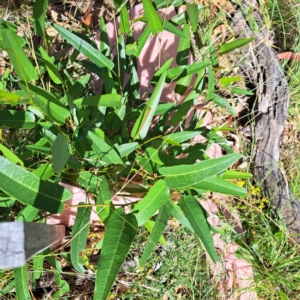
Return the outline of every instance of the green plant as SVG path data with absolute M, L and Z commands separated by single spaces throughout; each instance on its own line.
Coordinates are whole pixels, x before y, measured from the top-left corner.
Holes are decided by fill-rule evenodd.
M 105 238 L 98 246 L 101 252 L 96 273 L 94 299 L 107 299 L 115 279 L 129 251 L 139 227 L 144 226 L 150 232 L 145 249 L 140 260 L 141 267 L 145 264 L 158 241 L 164 242 L 162 236 L 169 218 L 173 216 L 199 238 L 204 248 L 215 263 L 218 259 L 211 234 L 215 230 L 207 221 L 207 213 L 197 201 L 207 190 L 237 196 L 246 195 L 245 189 L 234 184 L 229 179 L 248 177 L 249 175 L 228 169 L 241 157 L 229 147 L 227 141 L 217 134 L 219 128 L 206 129 L 198 119 L 195 110 L 189 124 L 184 127 L 187 112 L 195 104 L 198 97 L 204 94 L 207 101 L 234 112 L 227 100 L 218 94 L 215 72 L 218 63 L 215 47 L 210 43 L 208 52 L 203 48 L 204 61 L 188 63 L 190 43 L 189 21 L 193 31 L 197 31 L 197 11 L 202 8 L 195 5 L 188 6 L 187 12 L 176 16 L 168 22 L 160 17 L 155 9 L 171 5 L 163 1 L 143 0 L 145 15 L 139 19 L 148 25 L 138 40 L 134 41 L 127 10 L 128 3 L 114 3 L 116 12 L 120 14 L 120 33 L 117 37 L 118 52 L 112 62 L 104 18 L 100 20 L 102 27 L 99 51 L 91 38 L 79 32 L 71 32 L 56 23 L 53 27 L 65 41 L 60 46 L 66 49 L 74 48 L 71 57 L 65 56 L 57 59 L 49 54 L 52 40 L 47 36 L 45 14 L 48 1 L 35 1 L 33 12 L 35 34 L 41 38 L 42 46 L 34 48 L 23 38 L 16 35 L 16 25 L 2 20 L 0 24 L 0 48 L 7 52 L 14 70 L 6 72 L 1 83 L 0 100 L 4 105 L 0 113 L 0 126 L 9 128 L 11 135 L 24 136 L 24 144 L 18 144 L 14 138 L 3 133 L 0 158 L 1 220 L 44 221 L 48 213 L 60 213 L 65 207 L 64 202 L 71 197 L 71 193 L 57 183 L 62 180 L 79 185 L 94 195 L 94 203 L 79 205 L 72 233 L 70 260 L 74 269 L 81 274 L 85 271 L 80 253 L 84 250 L 89 229 L 90 214 L 94 209 L 106 228 Z M 137 60 L 148 39 L 165 29 L 181 39 L 176 57 L 177 67 L 170 67 L 173 57 L 159 67 L 150 82 L 154 88 L 147 102 L 141 100 L 139 80 L 137 73 Z M 127 190 L 128 183 L 137 180 L 133 185 L 134 192 L 144 195 L 138 203 L 130 204 L 131 212 L 126 215 L 123 208 L 116 209 L 112 202 L 111 190 L 117 194 Z M 54 294 L 54 298 L 59 298 L 69 291 L 69 285 L 61 276 L 62 270 L 60 261 L 47 249 L 43 254 L 54 270 L 55 282 L 61 289 Z M 28 299 L 27 265 L 14 270 L 17 298 Z M 176 83 L 175 92 L 187 96 L 182 104 L 159 102 L 166 83 Z M 90 76 L 87 70 L 103 79 L 103 89 L 101 95 L 91 95 Z M 228 154 L 219 158 L 211 159 L 204 153 L 213 143 L 219 143 Z M 248 43 L 253 39 L 242 39 L 223 44 L 218 54 L 222 55 Z M 33 259 L 33 281 L 39 278 L 43 264 L 43 256 L 36 255 Z M 235 79 L 222 82 L 233 91 L 244 93 L 249 92 L 234 86 Z M 191 139 L 201 133 L 207 140 L 206 144 L 192 143 Z M 35 66 L 27 55 L 27 51 L 33 53 L 39 63 Z M 79 53 L 84 54 L 89 60 L 76 61 Z M 173 192 L 181 195 L 178 203 L 172 199 Z M 159 212 L 154 224 L 150 221 L 157 210 Z M 7 92 L 8 75 L 13 86 Z M 189 93 L 190 83 L 193 77 L 197 78 Z M 33 135 L 27 135 L 24 130 L 31 130 Z M 183 26 L 182 32 L 176 26 Z

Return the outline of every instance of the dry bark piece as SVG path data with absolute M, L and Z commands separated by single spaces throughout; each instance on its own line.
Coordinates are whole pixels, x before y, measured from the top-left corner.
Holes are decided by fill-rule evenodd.
M 252 11 L 251 15 L 261 30 L 258 34 L 253 33 L 242 12 L 238 9 L 232 20 L 231 25 L 239 38 L 255 36 L 255 40 L 250 44 L 240 49 L 242 56 L 236 59 L 240 59 L 239 65 L 245 76 L 250 83 L 256 90 L 256 104 L 252 109 L 255 123 L 254 132 L 256 144 L 256 154 L 254 164 L 254 174 L 257 180 L 261 183 L 267 197 L 272 201 L 271 204 L 276 215 L 282 217 L 290 233 L 295 240 L 300 244 L 300 205 L 289 189 L 288 184 L 281 172 L 279 164 L 280 137 L 283 131 L 288 111 L 288 107 L 290 99 L 288 84 L 282 69 L 274 51 L 265 39 L 268 33 L 263 27 L 263 22 L 257 9 L 258 5 L 255 0 L 250 0 L 243 3 L 245 11 Z

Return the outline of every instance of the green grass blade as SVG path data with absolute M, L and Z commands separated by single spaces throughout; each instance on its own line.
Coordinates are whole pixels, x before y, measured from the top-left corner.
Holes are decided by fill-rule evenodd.
M 28 83 L 23 82 L 19 82 L 20 87 L 25 91 L 41 111 L 53 121 L 61 125 L 65 123 L 65 119 L 70 116 L 70 111 L 52 95 L 45 90 L 41 88 Z
M 142 2 L 144 9 L 144 13 L 148 22 L 148 25 L 150 29 L 152 34 L 155 35 L 158 33 L 163 31 L 163 27 L 157 12 L 156 11 L 151 1 L 149 0 L 142 0 Z
M 193 165 L 185 165 L 169 167 L 163 167 L 158 170 L 165 178 L 165 182 L 167 187 L 171 189 L 184 189 L 193 186 L 206 179 L 212 176 L 222 173 L 242 156 L 238 153 L 234 153 L 219 158 L 202 161 Z
M 88 43 L 69 31 L 60 26 L 56 24 L 53 26 L 58 32 L 60 34 L 74 47 L 93 62 L 99 67 L 106 67 L 110 70 L 112 70 L 114 66 L 113 62 L 108 58 L 101 53 Z
M 150 98 L 147 102 L 146 106 L 143 111 L 134 125 L 132 130 L 131 135 L 133 139 L 139 138 L 142 139 L 146 137 L 148 131 L 150 126 L 160 99 L 161 94 L 163 89 L 166 77 L 166 72 L 163 72 L 155 89 L 152 94 Z
M 23 50 L 20 46 L 16 37 L 15 33 L 8 29 L 6 30 L 1 30 L 2 34 L 3 46 L 4 46 L 3 50 L 7 51 L 9 57 L 13 66 L 14 66 L 16 72 L 19 78 L 27 82 L 31 80 L 37 80 L 38 78 L 37 74 L 36 74 L 35 70 L 30 61 L 25 54 Z
M 151 218 L 157 210 L 161 209 L 160 208 L 164 203 L 169 195 L 169 191 L 165 185 L 164 181 L 163 180 L 159 180 L 153 185 L 147 194 L 138 204 L 134 206 L 132 213 L 134 213 L 136 217 L 139 226 L 141 225 Z
M 77 211 L 76 217 L 73 229 L 72 229 L 71 252 L 71 257 L 72 263 L 74 267 L 78 272 L 82 274 L 85 271 L 83 267 L 79 262 L 80 254 L 81 251 L 84 250 L 86 244 L 89 227 L 88 225 L 90 221 L 91 209 L 91 207 L 79 207 Z M 79 206 L 80 204 L 84 205 L 85 203 L 80 201 Z
M 72 193 L 68 190 L 60 185 L 49 182 L 42 181 L 39 177 L 18 166 L 13 164 L 0 155 L 0 189 L 9 195 L 14 197 L 21 202 L 52 213 L 57 213 L 63 211 L 63 205 L 62 201 L 68 200 L 72 197 Z
M 254 40 L 254 38 L 252 37 L 250 38 L 243 38 L 235 40 L 234 41 L 223 44 L 220 48 L 220 55 L 222 55 L 230 52 L 247 44 Z
M 27 276 L 27 264 L 24 266 L 19 268 L 15 268 L 14 271 L 15 282 L 16 290 L 16 295 L 18 300 L 30 300 L 32 299 L 29 291 L 29 284 Z
M 34 128 L 36 124 L 35 121 L 35 117 L 33 113 L 24 111 L 16 110 L 1 110 L 0 113 L 0 127 L 18 128 L 25 129 L 30 129 Z
M 68 141 L 66 137 L 60 133 L 59 132 L 53 144 L 52 149 L 52 164 L 54 172 L 59 173 L 63 170 L 70 156 L 69 152 L 68 151 Z
M 101 252 L 96 275 L 94 298 L 96 300 L 106 300 L 116 277 L 130 249 L 130 247 L 137 232 L 137 222 L 135 218 L 132 214 L 125 214 L 123 210 L 120 208 L 113 212 L 108 221 L 105 235 Z
M 114 107 L 120 107 L 123 105 L 122 104 L 121 100 L 122 96 L 117 94 L 107 94 L 105 95 L 101 95 L 85 97 L 78 99 L 74 100 L 74 104 L 79 105 L 97 106 Z
M 189 221 L 195 232 L 198 235 L 202 242 L 204 247 L 215 264 L 218 260 L 217 254 L 216 252 L 212 237 L 209 226 L 205 217 L 205 213 L 202 211 L 204 210 L 198 201 L 192 196 L 188 196 L 180 199 L 178 204 L 184 213 L 186 217 Z
M 48 4 L 48 0 L 38 0 L 40 1 L 35 1 L 35 2 L 33 6 L 33 10 L 34 26 L 34 30 L 37 35 L 41 37 L 45 37 L 45 20 L 46 12 Z
M 170 212 L 168 209 L 167 205 L 163 205 L 161 208 L 156 220 L 155 223 L 154 227 L 148 239 L 146 247 L 140 260 L 140 266 L 144 265 L 146 261 L 155 247 L 160 238 L 164 231 L 167 225 L 167 222 L 170 216 Z
M 223 194 L 238 196 L 245 196 L 248 192 L 243 188 L 232 183 L 227 181 L 224 179 L 218 176 L 213 176 L 197 184 L 192 186 L 192 188 L 205 190 L 208 191 L 215 192 Z

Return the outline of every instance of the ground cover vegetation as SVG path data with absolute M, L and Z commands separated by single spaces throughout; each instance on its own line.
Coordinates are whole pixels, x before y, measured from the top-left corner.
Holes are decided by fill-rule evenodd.
M 65 299 L 76 296 L 99 299 L 218 299 L 218 294 L 212 281 L 206 254 L 215 262 L 219 257 L 212 240 L 211 232 L 221 232 L 224 238 L 238 243 L 240 247 L 238 255 L 251 263 L 254 271 L 254 288 L 262 299 L 299 299 L 299 246 L 291 241 L 286 230 L 268 209 L 269 199 L 263 198 L 260 189 L 251 178 L 251 143 L 238 132 L 238 118 L 234 109 L 239 101 L 252 94 L 230 64 L 230 54 L 253 40 L 236 38 L 226 26 L 227 10 L 208 2 L 194 3 L 142 0 L 145 14 L 138 20 L 147 24 L 139 39 L 134 40 L 130 18 L 128 12 L 134 3 L 116 1 L 108 4 L 109 17 L 97 16 L 101 35 L 99 48 L 95 42 L 90 14 L 83 15 L 84 22 L 76 26 L 80 10 L 77 2 L 67 19 L 50 20 L 49 7 L 59 6 L 66 11 L 68 2 L 44 1 L 2 4 L 3 16 L 0 22 L 1 73 L 0 86 L 0 124 L 1 128 L 0 161 L 0 221 L 45 222 L 47 215 L 62 212 L 66 207 L 63 203 L 71 197 L 70 191 L 57 184 L 61 181 L 80 187 L 93 194 L 93 203 L 78 205 L 75 223 L 65 244 L 37 255 L 23 267 L 0 271 L 1 298 L 7 299 Z M 165 29 L 180 39 L 176 57 L 177 67 L 171 67 L 172 58 L 159 66 L 151 81 L 153 89 L 148 95 L 141 95 L 137 61 L 148 40 Z M 288 11 L 283 9 L 285 2 L 270 1 L 260 4 L 267 28 L 283 41 L 278 51 L 299 51 L 297 3 L 293 3 Z M 205 199 L 210 191 L 230 195 L 233 209 L 238 210 L 245 230 L 243 236 L 237 235 L 228 223 L 216 230 L 206 221 L 207 214 L 197 199 Z M 285 174 L 296 196 L 298 189 L 299 150 L 294 140 L 287 139 L 282 145 L 283 168 L 291 170 Z M 298 136 L 298 61 L 283 62 L 290 83 L 292 99 L 290 117 L 296 125 L 291 134 L 288 128 L 285 136 Z M 199 97 L 209 103 L 208 107 L 224 118 L 208 129 L 193 110 L 190 123 L 185 123 L 187 113 Z M 116 39 L 117 51 L 113 59 L 105 24 L 120 17 L 120 26 Z M 159 102 L 165 85 L 174 83 L 176 93 L 187 96 L 183 103 Z M 129 195 L 139 200 L 116 209 L 112 202 L 112 193 Z M 167 21 L 157 10 L 169 6 L 179 7 L 186 4 L 187 9 Z M 221 145 L 224 156 L 212 160 L 204 152 L 213 144 Z M 102 80 L 103 86 L 99 95 L 94 92 L 95 75 Z M 99 215 L 99 224 L 89 224 L 92 209 Z M 191 140 L 200 134 L 206 138 L 205 142 L 197 143 Z M 238 136 L 239 146 L 233 150 L 233 136 Z M 194 55 L 194 62 L 188 62 L 190 48 Z M 127 206 L 132 209 L 128 214 L 124 210 Z M 273 47 L 279 47 L 277 39 Z M 245 162 L 241 168 L 241 157 Z

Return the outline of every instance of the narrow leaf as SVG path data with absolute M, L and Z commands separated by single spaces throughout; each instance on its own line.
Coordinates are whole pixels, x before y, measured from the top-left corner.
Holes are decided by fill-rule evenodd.
M 176 142 L 180 144 L 181 143 L 191 139 L 196 136 L 202 133 L 200 132 L 202 131 L 184 131 L 182 132 L 178 132 L 174 133 L 164 136 L 165 141 L 166 140 L 171 139 Z
M 250 173 L 246 173 L 238 171 L 232 170 L 226 170 L 222 177 L 224 179 L 238 179 L 251 178 L 253 175 Z
M 198 5 L 196 4 L 191 4 L 187 2 L 186 4 L 187 8 L 187 12 L 190 22 L 192 29 L 192 30 L 194 33 L 197 29 L 199 13 L 198 12 Z
M 192 186 L 192 188 L 205 190 L 208 191 L 215 192 L 223 194 L 238 196 L 245 196 L 248 192 L 243 188 L 232 183 L 227 181 L 224 179 L 218 176 L 213 176 L 197 184 Z
M 220 96 L 215 94 L 215 97 L 213 98 L 213 102 L 217 105 L 221 107 L 223 107 L 227 108 L 230 113 L 234 116 L 236 116 L 236 113 L 232 106 L 228 103 L 228 101 Z
M 132 130 L 131 135 L 133 139 L 139 138 L 142 139 L 146 137 L 148 131 L 150 126 L 160 99 L 161 94 L 163 89 L 166 77 L 166 72 L 163 72 L 156 87 L 146 105 L 146 106 L 136 122 Z
M 15 33 L 8 29 L 1 31 L 2 35 L 3 46 L 4 46 L 3 50 L 7 51 L 7 52 L 12 64 L 14 67 L 17 74 L 20 79 L 26 81 L 35 80 L 39 79 L 30 61 L 25 54 L 23 50 L 20 46 L 16 37 Z
M 63 84 L 64 82 L 64 81 L 60 75 L 58 70 L 54 64 L 53 63 L 47 52 L 44 50 L 42 46 L 38 48 L 40 52 L 44 61 L 47 71 L 50 77 L 55 84 Z
M 101 95 L 85 97 L 78 99 L 74 100 L 74 104 L 79 105 L 97 106 L 116 107 L 120 107 L 123 105 L 122 104 L 121 100 L 122 96 L 117 94 L 107 94 L 105 95 Z
M 59 173 L 63 170 L 70 156 L 70 155 L 68 151 L 68 141 L 66 137 L 60 133 L 59 132 L 53 144 L 52 149 L 52 164 L 54 172 Z
M 112 70 L 114 66 L 113 62 L 101 53 L 98 51 L 91 45 L 74 34 L 60 26 L 56 24 L 53 26 L 58 32 L 60 34 L 74 47 L 93 62 L 99 67 L 106 67 L 110 70 Z
M 2 144 L 0 142 L 0 152 L 2 152 L 2 153 L 8 160 L 14 164 L 20 164 L 22 166 L 24 165 L 23 161 L 9 149 Z
M 169 191 L 165 184 L 163 180 L 159 180 L 153 185 L 147 194 L 138 204 L 134 206 L 133 212 L 136 216 L 137 221 L 139 226 L 141 225 L 151 218 L 154 214 L 164 203 L 169 195 Z
M 71 257 L 72 263 L 74 267 L 78 272 L 82 274 L 85 271 L 82 265 L 79 263 L 80 253 L 85 247 L 87 239 L 87 235 L 89 230 L 89 226 L 88 225 L 90 221 L 91 209 L 91 207 L 79 207 L 77 211 L 76 217 L 73 229 L 72 229 L 71 252 Z M 85 203 L 80 201 L 79 206 L 80 204 L 84 205 Z
M 146 261 L 155 247 L 160 238 L 164 231 L 167 225 L 167 221 L 168 221 L 170 215 L 170 211 L 168 209 L 167 205 L 163 205 L 161 208 L 156 220 L 155 223 L 154 227 L 148 239 L 146 247 L 140 260 L 140 266 L 144 265 Z
M 23 82 L 19 82 L 20 87 L 25 91 L 42 112 L 52 120 L 57 123 L 61 125 L 65 123 L 65 120 L 70 114 L 69 110 L 52 95 L 45 90 L 41 88 L 28 83 Z
M 49 182 L 42 181 L 39 177 L 18 166 L 13 164 L 6 159 L 0 156 L 0 189 L 9 195 L 14 197 L 21 202 L 28 205 L 31 205 L 42 210 L 48 211 L 52 213 L 57 213 L 63 211 L 63 205 L 62 201 L 68 200 L 72 197 L 72 193 L 68 190 L 60 185 Z
M 148 22 L 148 24 L 152 34 L 155 35 L 159 32 L 161 32 L 163 31 L 163 27 L 157 12 L 156 11 L 151 1 L 149 0 L 142 0 L 145 15 Z
M 204 247 L 215 264 L 218 260 L 217 254 L 216 252 L 212 237 L 209 226 L 205 217 L 206 213 L 198 201 L 192 196 L 188 196 L 180 199 L 178 204 L 182 210 L 189 221 L 195 232 L 198 235 L 202 242 Z
M 229 167 L 241 157 L 241 155 L 237 153 L 233 153 L 219 158 L 214 159 L 210 159 L 202 161 L 193 165 L 185 165 L 169 167 L 163 167 L 158 170 L 165 178 L 165 182 L 167 187 L 171 189 L 184 189 L 192 186 L 212 176 L 219 174 L 224 171 Z
M 139 57 L 141 52 L 144 47 L 150 36 L 151 31 L 149 26 L 147 26 L 143 31 L 138 39 L 138 45 L 134 55 L 137 57 Z
M 123 33 L 129 33 L 130 27 L 129 16 L 128 11 L 126 5 L 124 5 L 121 10 L 120 15 L 120 32 Z
M 16 290 L 16 295 L 18 300 L 30 300 L 32 299 L 29 291 L 29 284 L 27 276 L 27 271 L 28 265 L 26 264 L 25 266 L 17 268 L 14 269 L 14 274 Z
M 105 300 L 107 299 L 115 279 L 130 249 L 130 247 L 137 232 L 137 222 L 135 218 L 131 213 L 126 215 L 123 210 L 120 208 L 113 212 L 108 222 L 101 252 L 96 275 L 94 298 L 96 300 Z
M 119 164 L 123 165 L 124 164 L 122 160 L 114 149 L 102 139 L 95 134 L 90 131 L 89 131 L 86 137 L 90 140 L 92 149 L 93 149 L 100 160 L 103 164 L 103 165 L 107 166 L 111 164 Z
M 250 38 L 243 38 L 235 40 L 234 41 L 223 44 L 220 48 L 220 55 L 222 55 L 230 52 L 247 44 L 254 40 L 254 38 L 252 37 Z
M 134 151 L 139 145 L 137 142 L 131 142 L 133 143 L 128 143 L 120 145 L 115 145 L 115 147 L 119 153 L 121 158 L 122 158 Z
M 170 214 L 181 223 L 181 224 L 192 232 L 194 233 L 194 230 L 190 224 L 189 220 L 187 219 L 178 205 L 169 200 L 164 204 L 168 207 L 168 209 Z
M 36 124 L 34 114 L 30 112 L 28 112 L 17 110 L 1 110 L 0 113 L 0 127 L 18 128 L 25 129 L 30 129 L 34 128 Z
M 46 13 L 48 2 L 48 0 L 38 0 L 37 2 L 36 0 L 33 6 L 33 10 L 34 26 L 34 30 L 36 34 L 37 35 L 41 37 L 45 37 L 45 21 Z
M 99 177 L 100 181 L 98 188 L 99 192 L 96 200 L 96 204 L 109 204 L 113 201 L 110 200 L 112 199 L 111 192 L 107 179 L 103 175 Z M 110 207 L 106 206 L 102 208 L 101 206 L 97 206 L 96 208 L 97 212 L 100 217 L 101 221 L 107 226 L 107 224 L 110 214 L 115 210 L 114 206 Z

